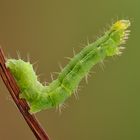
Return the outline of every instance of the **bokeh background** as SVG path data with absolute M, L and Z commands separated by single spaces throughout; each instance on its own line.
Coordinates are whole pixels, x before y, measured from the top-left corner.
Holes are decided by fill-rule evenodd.
M 95 72 L 89 79 L 87 84 L 83 80 L 79 93 L 79 100 L 76 100 L 74 96 L 65 102 L 69 106 L 63 111 L 61 115 L 55 109 L 43 111 L 36 115 L 46 130 L 52 140 L 140 140 L 140 57 L 140 48 L 139 44 L 140 28 L 140 4 L 139 0 L 86 0 L 51 0 L 0 0 L 0 43 L 6 54 L 10 57 L 17 58 L 17 52 L 19 52 L 21 56 L 26 61 L 29 54 L 32 63 L 37 62 L 38 69 L 36 73 L 41 74 L 40 79 L 42 81 L 51 81 L 50 74 L 51 72 L 60 71 L 58 64 L 60 61 L 63 67 L 69 62 L 63 57 L 73 56 L 73 49 L 74 47 L 77 53 L 83 45 L 87 43 L 87 37 L 90 43 L 107 30 L 107 26 L 117 19 L 130 19 L 132 23 L 131 29 L 132 31 L 131 35 L 125 46 L 127 48 L 121 57 L 116 57 L 113 59 L 107 59 L 104 70 L 98 65 L 94 67 L 92 71 Z M 0 140 L 34 140 L 35 138 L 17 109 L 14 104 L 1 79 L 0 81 Z

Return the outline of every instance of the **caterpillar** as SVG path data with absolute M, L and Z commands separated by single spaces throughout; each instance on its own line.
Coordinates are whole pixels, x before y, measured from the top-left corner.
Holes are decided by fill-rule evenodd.
M 119 55 L 123 52 L 120 51 L 125 48 L 120 46 L 122 45 L 120 44 L 124 44 L 129 34 L 129 30 L 126 29 L 130 26 L 130 21 L 128 20 L 119 20 L 112 25 L 108 31 L 104 33 L 104 35 L 94 42 L 90 44 L 89 44 L 85 47 L 77 54 L 73 57 L 70 61 L 62 70 L 59 74 L 56 80 L 53 80 L 49 85 L 45 86 L 41 83 L 39 82 L 36 74 L 31 63 L 30 65 L 30 62 L 26 62 L 20 59 L 7 59 L 6 64 L 6 65 L 10 70 L 14 77 L 20 89 L 20 93 L 19 97 L 24 99 L 29 103 L 30 109 L 30 113 L 35 113 L 40 111 L 46 109 L 59 106 L 59 105 L 64 103 L 65 100 L 69 98 L 76 89 L 83 77 L 86 76 L 94 65 L 104 60 L 106 56 L 107 57 L 110 56 Z

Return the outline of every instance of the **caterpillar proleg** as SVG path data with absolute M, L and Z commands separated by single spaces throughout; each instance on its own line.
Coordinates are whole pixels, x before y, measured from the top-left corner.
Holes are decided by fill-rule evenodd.
M 35 113 L 48 108 L 56 107 L 63 103 L 67 98 L 69 98 L 76 89 L 80 82 L 89 72 L 92 67 L 96 64 L 103 61 L 105 58 L 109 56 L 119 55 L 123 52 L 121 52 L 124 48 L 121 46 L 125 41 L 128 38 L 129 32 L 127 29 L 130 25 L 130 21 L 128 20 L 119 20 L 111 26 L 109 30 L 100 38 L 93 43 L 89 44 L 85 47 L 77 54 L 75 54 L 75 55 L 59 74 L 56 80 L 54 80 L 47 86 L 45 86 L 38 81 L 36 73 L 34 72 L 32 64 L 31 64 L 20 59 L 16 60 L 17 59 L 8 59 L 6 63 L 6 65 L 10 70 L 14 77 L 19 87 L 21 92 L 20 94 L 20 98 L 24 98 L 29 103 L 30 107 L 30 111 L 31 113 Z

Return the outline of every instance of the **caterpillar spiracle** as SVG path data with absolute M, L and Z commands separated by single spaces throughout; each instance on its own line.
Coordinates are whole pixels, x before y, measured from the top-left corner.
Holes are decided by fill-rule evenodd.
M 53 80 L 49 85 L 45 86 L 38 81 L 37 76 L 33 68 L 32 64 L 29 63 L 31 62 L 26 62 L 20 59 L 16 60 L 17 59 L 8 59 L 6 63 L 6 65 L 10 70 L 14 77 L 20 89 L 20 98 L 25 98 L 28 103 L 30 107 L 30 111 L 31 113 L 35 113 L 45 109 L 60 106 L 58 105 L 63 104 L 66 99 L 70 97 L 75 90 L 79 84 L 83 77 L 87 75 L 92 67 L 96 64 L 104 60 L 106 56 L 107 57 L 110 56 L 119 55 L 123 52 L 120 51 L 125 48 L 120 46 L 127 40 L 129 33 L 129 30 L 126 29 L 130 26 L 130 21 L 128 20 L 119 20 L 113 24 L 107 32 L 105 32 L 103 36 L 93 43 L 89 44 L 85 47 L 77 54 L 75 55 L 59 74 L 56 80 Z

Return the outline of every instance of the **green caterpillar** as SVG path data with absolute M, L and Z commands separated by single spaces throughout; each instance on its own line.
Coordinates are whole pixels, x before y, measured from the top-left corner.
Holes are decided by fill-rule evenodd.
M 65 68 L 61 71 L 56 80 L 54 80 L 47 86 L 42 85 L 37 79 L 37 76 L 33 69 L 33 66 L 28 62 L 24 62 L 23 60 L 19 59 L 18 60 L 14 59 L 8 59 L 6 63 L 6 65 L 10 70 L 14 77 L 19 87 L 21 92 L 20 94 L 20 98 L 24 98 L 29 103 L 30 107 L 30 111 L 31 113 L 35 113 L 48 108 L 56 107 L 63 103 L 67 98 L 69 98 L 76 89 L 83 77 L 87 75 L 90 70 L 93 66 L 94 65 L 104 60 L 106 56 L 112 56 L 121 54 L 121 50 L 124 48 L 119 45 L 123 44 L 128 37 L 129 32 L 127 29 L 130 25 L 130 21 L 128 20 L 119 20 L 111 26 L 111 27 L 103 36 L 93 43 L 89 44 L 80 52 L 72 58 Z

